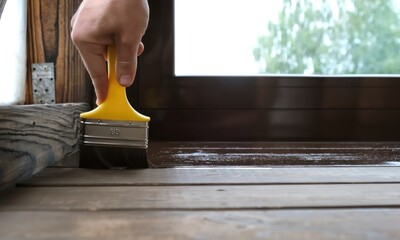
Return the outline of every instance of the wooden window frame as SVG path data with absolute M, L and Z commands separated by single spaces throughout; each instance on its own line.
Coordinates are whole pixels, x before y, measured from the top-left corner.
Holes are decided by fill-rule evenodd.
M 129 90 L 129 95 L 133 100 L 135 107 L 152 118 L 150 126 L 150 137 L 155 140 L 188 141 L 395 141 L 400 140 L 400 76 L 292 76 L 286 75 L 276 76 L 178 77 L 174 75 L 174 0 L 149 0 L 151 15 L 149 27 L 143 40 L 146 50 L 140 59 L 135 87 Z

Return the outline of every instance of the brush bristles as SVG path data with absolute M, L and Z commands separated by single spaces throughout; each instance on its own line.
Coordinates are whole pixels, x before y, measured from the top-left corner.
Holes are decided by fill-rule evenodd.
M 120 169 L 125 168 L 131 169 L 136 168 L 148 168 L 149 166 L 147 160 L 148 132 L 148 122 L 116 121 L 109 121 L 89 119 L 81 119 L 81 134 L 80 163 L 80 167 L 85 168 L 110 169 L 116 168 Z
M 128 148 L 122 147 L 115 147 L 93 146 L 82 145 L 80 151 L 80 167 L 84 168 L 105 169 L 127 169 L 148 168 L 149 166 L 147 159 L 147 149 Z

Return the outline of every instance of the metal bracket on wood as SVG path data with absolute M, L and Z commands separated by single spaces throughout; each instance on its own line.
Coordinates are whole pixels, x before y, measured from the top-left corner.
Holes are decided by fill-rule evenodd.
M 38 104 L 55 104 L 55 94 L 54 63 L 43 63 L 37 64 L 37 63 L 32 65 L 32 81 L 33 99 L 33 103 Z

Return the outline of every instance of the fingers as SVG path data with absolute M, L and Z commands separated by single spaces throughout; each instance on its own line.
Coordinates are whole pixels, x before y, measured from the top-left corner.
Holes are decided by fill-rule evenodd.
M 88 47 L 89 44 L 83 43 L 79 40 L 79 36 L 72 34 L 72 38 L 79 52 L 87 70 L 91 78 L 95 91 L 97 100 L 96 103 L 100 104 L 106 99 L 108 90 L 108 76 L 106 68 L 105 60 L 104 55 L 106 50 L 106 46 L 98 45 L 92 45 Z
M 84 3 L 82 3 L 76 12 L 71 19 L 70 24 L 71 28 L 73 29 L 75 25 L 77 16 L 79 15 L 81 10 L 84 5 Z
M 144 44 L 140 42 L 138 43 L 130 44 L 126 44 L 116 43 L 117 52 L 117 56 L 116 67 L 117 78 L 120 84 L 125 87 L 129 87 L 133 83 L 137 68 L 137 57 L 143 52 L 144 48 Z
M 105 61 L 104 56 L 101 52 L 101 54 L 91 53 L 81 53 L 83 59 L 85 63 L 85 65 L 92 80 L 95 90 L 97 99 L 96 103 L 99 104 L 103 102 L 106 99 L 108 90 L 108 77 L 106 69 Z
M 106 68 L 104 55 L 106 52 L 106 46 L 98 45 L 92 45 L 79 40 L 79 36 L 73 33 L 72 38 L 82 58 L 86 68 L 92 80 L 96 94 L 97 99 L 96 103 L 99 105 L 106 99 L 108 90 L 108 76 Z M 140 42 L 139 44 L 121 45 L 117 45 L 117 60 L 116 64 L 117 78 L 119 82 L 122 86 L 127 87 L 133 83 L 137 68 L 137 58 L 144 50 L 144 45 Z
M 88 32 L 85 28 L 75 27 L 75 23 L 79 15 L 79 9 L 78 12 L 73 18 L 71 22 L 72 26 L 71 38 L 79 53 L 91 78 L 95 91 L 97 99 L 96 102 L 98 104 L 102 103 L 105 99 L 107 95 L 108 89 L 108 77 L 106 68 L 104 55 L 106 51 L 106 45 L 101 43 L 91 43 L 87 41 L 88 37 Z

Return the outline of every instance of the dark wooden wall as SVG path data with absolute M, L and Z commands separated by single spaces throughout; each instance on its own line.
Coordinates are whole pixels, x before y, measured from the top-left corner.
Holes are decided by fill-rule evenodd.
M 28 46 L 27 79 L 26 104 L 32 103 L 31 70 L 31 64 L 36 63 L 53 62 L 55 67 L 56 103 L 79 102 L 90 102 L 93 97 L 93 93 L 90 81 L 83 64 L 70 38 L 70 20 L 73 15 L 79 6 L 81 0 L 70 0 L 66 1 L 56 0 L 28 0 L 28 25 L 27 42 Z

